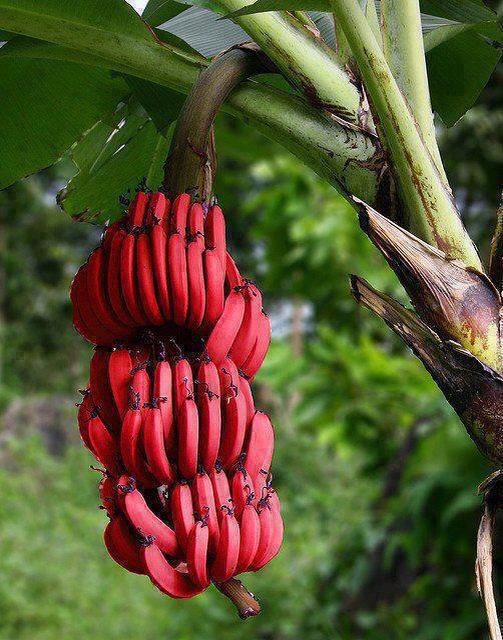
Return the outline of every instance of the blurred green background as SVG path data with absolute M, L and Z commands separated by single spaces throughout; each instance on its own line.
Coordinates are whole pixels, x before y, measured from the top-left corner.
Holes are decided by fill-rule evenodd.
M 263 603 L 261 616 L 241 623 L 228 603 L 213 588 L 190 601 L 173 601 L 157 593 L 146 578 L 128 574 L 108 558 L 101 539 L 106 517 L 97 507 L 97 474 L 88 468 L 93 461 L 78 440 L 75 416 L 76 390 L 86 385 L 90 348 L 72 329 L 68 287 L 73 274 L 100 236 L 99 228 L 71 221 L 55 206 L 55 195 L 74 171 L 69 159 L 0 193 L 0 301 L 1 351 L 0 414 L 0 640 L 145 640 L 248 639 L 278 640 L 299 638 L 457 640 L 485 638 L 486 628 L 473 577 L 474 546 L 480 506 L 475 487 L 490 470 L 423 369 L 381 322 L 356 305 L 349 292 L 348 273 L 358 273 L 386 292 L 406 301 L 398 283 L 358 227 L 354 213 L 335 192 L 278 147 L 238 122 L 223 117 L 218 124 L 219 175 L 216 190 L 227 217 L 229 242 L 243 272 L 259 282 L 273 323 L 273 343 L 254 386 L 257 405 L 270 411 L 276 428 L 275 480 L 283 505 L 286 533 L 282 552 L 265 568 L 244 581 Z M 447 170 L 471 231 L 486 251 L 494 220 L 503 166 L 502 72 L 500 67 L 478 103 L 453 130 L 439 132 Z

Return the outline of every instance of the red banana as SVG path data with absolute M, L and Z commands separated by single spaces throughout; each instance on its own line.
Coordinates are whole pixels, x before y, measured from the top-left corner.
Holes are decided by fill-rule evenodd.
M 145 217 L 145 211 L 148 199 L 148 193 L 140 191 L 135 194 L 135 196 L 129 207 L 127 217 L 129 225 L 133 228 L 141 227 L 143 225 Z
M 170 498 L 171 513 L 175 531 L 180 546 L 184 552 L 187 546 L 187 539 L 195 521 L 191 489 L 186 481 L 176 482 L 172 490 Z
M 131 401 L 138 404 L 138 408 L 142 409 L 144 405 L 150 403 L 151 397 L 151 381 L 147 371 L 141 366 L 134 372 L 131 384 L 130 391 L 132 395 Z
M 236 573 L 237 574 L 247 571 L 257 553 L 260 537 L 260 522 L 258 514 L 255 508 L 252 504 L 246 504 L 243 510 L 240 520 L 240 548 Z
M 255 495 L 254 491 L 254 487 L 252 479 L 247 472 L 242 466 L 239 465 L 232 478 L 232 500 L 233 498 L 235 516 L 239 520 L 245 506 L 253 501 Z
M 90 303 L 87 288 L 87 264 L 84 264 L 79 270 L 72 282 L 70 292 L 71 298 L 74 308 L 74 320 L 76 320 L 76 328 L 85 338 L 95 344 L 104 345 L 112 345 L 115 339 L 114 334 L 101 324 L 97 318 Z
M 136 233 L 129 232 L 123 240 L 121 248 L 120 259 L 120 277 L 122 294 L 127 309 L 137 326 L 143 326 L 148 325 L 148 320 L 141 306 L 137 281 L 136 276 L 136 260 L 135 256 L 136 248 Z
M 223 518 L 222 506 L 232 507 L 232 501 L 230 489 L 226 473 L 222 469 L 218 463 L 210 472 L 209 475 L 212 485 L 218 521 L 220 525 Z
M 128 408 L 129 396 L 131 380 L 132 361 L 128 350 L 123 348 L 113 350 L 108 359 L 108 377 L 109 383 L 113 396 L 117 410 L 121 420 Z
M 215 364 L 211 360 L 203 359 L 197 371 L 198 394 L 202 394 L 203 391 L 207 391 L 213 396 L 220 397 L 220 379 L 218 370 Z
M 203 250 L 196 240 L 192 240 L 187 247 L 187 252 L 188 292 L 189 306 L 188 304 L 187 326 L 192 330 L 197 330 L 200 326 L 203 320 L 204 316 L 206 300 L 205 285 L 203 265 Z
M 94 352 L 90 362 L 90 376 L 89 381 L 91 393 L 99 414 L 106 426 L 115 433 L 120 430 L 120 418 L 114 402 L 113 397 L 108 378 L 108 364 L 110 353 L 106 348 L 97 347 Z
M 240 539 L 240 534 L 239 525 L 233 513 L 232 509 L 228 507 L 224 507 L 221 525 L 219 542 L 215 557 L 211 565 L 210 571 L 212 579 L 224 582 L 234 575 L 237 565 L 239 555 Z
M 205 249 L 204 221 L 204 217 L 202 205 L 198 203 L 194 203 L 189 210 L 188 221 L 189 241 L 197 243 L 201 250 Z
M 192 495 L 195 512 L 207 522 L 209 530 L 209 550 L 210 556 L 214 554 L 217 548 L 219 539 L 219 526 L 214 495 L 211 481 L 208 475 L 203 472 L 196 475 L 192 483 Z
M 110 224 L 106 225 L 102 234 L 101 243 L 105 250 L 105 253 L 109 251 L 111 244 L 117 232 L 120 228 L 121 220 L 116 220 Z
M 226 278 L 230 289 L 243 285 L 243 279 L 231 255 L 227 251 L 225 266 Z
M 138 235 L 136 239 L 136 269 L 138 284 L 138 288 L 141 304 L 149 322 L 149 324 L 160 325 L 164 324 L 164 319 L 158 304 L 156 290 L 156 285 L 154 281 L 154 275 L 149 235 L 145 232 Z
M 106 276 L 107 296 L 113 311 L 120 322 L 127 326 L 133 327 L 137 324 L 128 311 L 122 296 L 120 266 L 121 268 L 121 255 L 122 245 L 127 234 L 124 230 L 120 229 L 113 235 L 108 253 L 106 272 Z
M 111 518 L 117 513 L 116 490 L 115 481 L 108 475 L 104 474 L 99 483 L 98 490 L 100 498 L 101 506 L 106 512 L 107 516 Z
M 173 598 L 187 598 L 192 597 L 203 591 L 204 589 L 194 584 L 189 578 L 187 574 L 184 574 L 171 566 L 156 543 L 144 545 L 141 550 L 142 559 L 147 572 L 152 582 L 159 590 Z
M 168 280 L 167 263 L 167 238 L 166 233 L 161 223 L 154 225 L 150 233 L 151 251 L 152 258 L 153 274 L 157 291 L 159 304 L 165 321 L 167 322 L 172 319 L 172 315 Z
M 182 402 L 179 412 L 177 420 L 178 452 L 178 470 L 182 477 L 186 479 L 192 478 L 197 473 L 199 432 L 199 424 L 197 407 L 193 398 L 191 397 Z
M 205 312 L 203 325 L 206 330 L 211 330 L 220 317 L 223 311 L 225 299 L 224 287 L 225 283 L 225 272 L 222 266 L 218 255 L 214 249 L 210 250 L 208 249 L 203 253 L 204 271 L 204 275 L 206 290 Z
M 218 365 L 227 355 L 235 339 L 240 327 L 243 318 L 245 303 L 241 289 L 232 289 L 226 299 L 223 312 L 209 335 L 206 345 L 206 349 L 210 359 Z
M 260 318 L 262 310 L 262 297 L 260 292 L 256 286 L 249 282 L 243 290 L 245 301 L 245 309 L 242 322 L 239 330 L 230 350 L 229 355 L 233 360 L 238 368 L 242 366 L 250 355 L 257 339 L 260 325 Z
M 192 368 L 189 362 L 184 358 L 179 358 L 173 366 L 173 396 L 176 414 L 180 411 L 182 405 L 186 400 L 194 397 L 193 380 Z
M 130 523 L 142 537 L 150 536 L 154 537 L 156 546 L 167 554 L 175 558 L 179 556 L 180 551 L 175 532 L 152 511 L 146 502 L 141 492 L 137 490 L 135 485 L 131 478 L 127 476 L 121 476 L 117 485 L 117 492 L 119 505 Z
M 274 445 L 274 431 L 271 423 L 267 415 L 261 412 L 256 412 L 249 428 L 245 452 L 244 467 L 254 482 L 260 471 L 265 477 L 268 474 L 272 458 Z
M 150 247 L 152 263 L 153 276 L 160 310 L 166 322 L 170 321 L 172 316 L 167 269 L 167 237 L 170 203 L 161 192 L 154 192 L 150 197 L 148 206 L 147 223 L 151 228 L 150 233 Z
M 97 411 L 92 398 L 90 391 L 86 389 L 82 401 L 78 406 L 77 418 L 80 436 L 87 449 L 95 456 L 89 436 L 89 430 L 88 428 L 90 419 L 96 415 Z
M 202 588 L 206 588 L 210 582 L 207 571 L 207 561 L 209 537 L 209 530 L 205 520 L 201 520 L 194 523 L 190 532 L 188 539 L 186 559 L 187 557 L 187 571 L 193 583 Z
M 147 574 L 158 588 L 174 597 L 190 597 L 204 590 L 211 580 L 224 581 L 242 571 L 257 570 L 278 552 L 284 534 L 278 498 L 271 486 L 270 466 L 274 441 L 273 427 L 265 414 L 255 411 L 250 382 L 265 357 L 270 338 L 270 327 L 257 286 L 244 279 L 226 249 L 225 220 L 217 204 L 207 212 L 187 194 L 178 195 L 171 208 L 163 193 L 139 193 L 135 196 L 126 217 L 106 228 L 101 244 L 77 274 L 71 288 L 75 326 L 85 338 L 101 345 L 91 360 L 90 391 L 85 395 L 78 414 L 79 427 L 84 443 L 108 470 L 99 484 L 100 499 L 111 520 L 104 533 L 109 555 L 129 570 Z M 196 381 L 191 367 L 198 363 Z
M 264 359 L 268 349 L 270 341 L 270 324 L 269 319 L 263 311 L 260 316 L 260 318 L 257 339 L 248 358 L 241 367 L 242 370 L 249 379 L 253 378 L 260 367 Z
M 255 408 L 254 401 L 250 385 L 244 376 L 240 371 L 239 374 L 239 391 L 244 397 L 246 405 L 246 416 L 247 414 L 246 422 L 247 428 L 248 428 L 255 414 Z
M 221 427 L 220 384 L 217 367 L 210 361 L 202 363 L 199 367 L 197 374 L 197 402 L 199 417 L 200 432 L 199 447 L 199 457 L 202 464 L 206 470 L 212 469 L 216 461 L 220 445 Z
M 247 409 L 245 397 L 239 390 L 239 375 L 235 366 L 231 359 L 227 357 L 219 368 L 219 372 L 222 392 L 221 396 L 223 420 L 223 430 L 219 454 L 219 458 L 225 468 L 230 468 L 236 461 L 242 449 L 246 433 Z
M 260 500 L 258 508 L 258 516 L 260 523 L 260 537 L 257 552 L 250 566 L 251 570 L 256 571 L 262 567 L 269 560 L 269 550 L 272 545 L 273 539 L 274 525 L 272 511 L 270 506 L 268 503 L 268 496 L 265 498 Z
M 143 413 L 135 403 L 125 414 L 120 435 L 120 450 L 124 465 L 128 472 L 132 474 L 140 484 L 150 487 L 158 486 L 156 480 L 149 472 L 143 459 L 142 452 L 140 447 L 143 418 Z
M 168 250 L 167 259 L 168 275 L 171 288 L 171 305 L 173 317 L 173 321 L 180 326 L 184 325 L 188 309 L 189 295 L 188 288 L 187 265 L 185 246 L 185 239 L 181 232 L 174 232 L 168 239 Z
M 131 327 L 123 324 L 116 318 L 107 299 L 105 294 L 106 290 L 104 275 L 105 275 L 105 264 L 103 247 L 99 246 L 91 254 L 88 259 L 87 278 L 87 285 L 89 301 L 98 320 L 108 330 L 113 333 L 116 339 L 126 338 L 132 335 Z
M 107 471 L 112 475 L 117 477 L 121 472 L 121 466 L 118 448 L 115 440 L 103 423 L 99 416 L 95 416 L 89 420 L 88 429 L 89 439 L 95 456 L 104 466 Z
M 148 202 L 146 220 L 147 224 L 151 226 L 159 224 L 164 228 L 166 228 L 169 216 L 170 206 L 170 202 L 163 193 L 158 191 L 151 194 Z
M 163 423 L 160 409 L 156 407 L 149 407 L 144 411 L 143 426 L 143 441 L 144 449 L 150 471 L 160 484 L 170 484 L 174 479 L 174 472 L 168 459 L 164 442 Z
M 219 258 L 221 265 L 225 270 L 226 258 L 226 236 L 225 219 L 221 208 L 217 205 L 210 206 L 210 208 L 206 217 L 205 224 L 205 235 L 206 245 L 211 248 L 214 248 Z
M 104 542 L 109 554 L 114 561 L 129 571 L 134 573 L 144 575 L 145 571 L 141 554 L 141 547 L 140 542 L 135 539 L 134 534 L 130 531 L 129 526 L 125 518 L 120 514 L 116 514 L 107 525 L 104 532 Z
M 276 493 L 272 492 L 270 495 L 270 502 L 272 517 L 272 523 L 273 529 L 272 538 L 266 557 L 264 564 L 274 557 L 278 552 L 281 546 L 283 538 L 284 527 L 280 511 L 280 507 L 279 500 Z
M 171 233 L 179 233 L 185 241 L 186 236 L 187 221 L 190 204 L 190 195 L 186 193 L 182 193 L 175 198 L 173 202 L 170 223 L 170 229 Z
M 72 323 L 77 332 L 87 340 L 95 344 L 100 344 L 102 341 L 98 333 L 93 332 L 85 322 L 79 309 L 77 295 L 77 286 L 75 285 L 75 281 L 72 281 L 70 289 L 70 297 L 72 304 Z M 108 340 L 104 340 L 104 344 L 108 342 Z
M 170 363 L 166 361 L 159 361 L 156 366 L 154 372 L 153 393 L 153 397 L 158 404 L 161 414 L 166 451 L 169 458 L 175 457 L 176 439 L 175 427 L 173 418 L 172 379 L 172 375 Z

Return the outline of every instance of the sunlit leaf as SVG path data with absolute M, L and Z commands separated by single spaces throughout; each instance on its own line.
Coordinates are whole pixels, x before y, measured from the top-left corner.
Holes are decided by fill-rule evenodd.
M 4 54 L 16 47 L 16 37 L 2 48 L 0 59 L 0 89 L 2 96 L 0 107 L 0 115 L 2 146 L 2 161 L 0 167 L 0 186 L 5 187 L 23 176 L 55 163 L 74 141 L 106 114 L 112 112 L 119 101 L 128 92 L 128 88 L 120 78 L 112 76 L 108 70 L 70 62 L 21 58 Z
M 152 119 L 158 130 L 162 131 L 172 122 L 176 119 L 185 99 L 185 96 L 166 87 L 131 76 L 125 76 L 125 80 L 131 89 L 135 97 L 140 103 Z
M 153 26 L 158 26 L 179 14 L 187 8 L 185 6 L 173 0 L 149 0 L 142 13 L 142 17 L 146 20 Z
M 486 21 L 496 21 L 496 14 L 491 10 L 480 0 L 420 0 L 421 9 L 425 13 L 455 21 L 472 23 Z
M 488 44 L 474 29 L 463 30 L 442 42 L 437 42 L 437 46 L 427 52 L 428 73 L 432 103 L 433 108 L 440 116 L 447 126 L 452 126 L 474 104 L 490 77 L 501 56 L 501 51 Z M 435 31 L 430 35 L 435 38 Z M 451 29 L 449 26 L 441 29 Z
M 60 24 L 72 25 L 77 30 L 81 27 L 86 26 L 100 31 L 120 33 L 126 36 L 149 40 L 151 36 L 148 29 L 132 6 L 123 0 L 87 0 L 83 2 L 72 2 L 57 0 L 13 0 L 0 0 L 0 7 L 7 18 L 17 21 L 22 25 L 23 18 L 26 23 L 37 21 L 48 24 L 56 32 Z
M 190 7 L 164 25 L 163 29 L 179 37 L 204 56 L 212 56 L 236 44 L 250 40 L 250 36 L 240 27 L 229 20 L 221 20 L 218 14 L 203 7 Z
M 132 76 L 124 75 L 125 79 L 131 89 L 134 96 L 153 120 L 159 131 L 163 131 L 172 122 L 176 119 L 185 99 L 184 95 L 167 87 Z M 180 50 L 185 51 L 193 56 L 199 57 L 198 52 L 186 42 L 177 36 L 167 31 L 159 29 L 155 29 L 156 34 L 159 39 L 176 47 Z M 204 57 L 200 56 L 201 61 L 204 61 Z
M 119 216 L 123 210 L 123 206 L 118 199 L 118 194 L 132 192 L 140 184 L 153 189 L 158 188 L 162 179 L 162 167 L 167 153 L 169 138 L 159 133 L 153 123 L 144 116 L 132 113 L 125 107 L 118 111 L 114 127 L 100 121 L 72 150 L 72 158 L 79 171 L 59 195 L 59 201 L 64 210 L 73 217 L 94 222 L 104 222 Z

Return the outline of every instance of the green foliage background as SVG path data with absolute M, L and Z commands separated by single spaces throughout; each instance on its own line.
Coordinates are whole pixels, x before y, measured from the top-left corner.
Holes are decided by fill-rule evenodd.
M 79 400 L 75 389 L 85 386 L 90 349 L 72 330 L 68 288 L 73 273 L 99 237 L 99 228 L 71 221 L 54 206 L 54 195 L 73 171 L 69 159 L 0 193 L 0 319 L 2 343 L 0 397 L 0 640 L 236 639 L 359 639 L 476 640 L 486 635 L 483 613 L 475 591 L 472 569 L 479 508 L 476 486 L 489 470 L 421 366 L 382 324 L 356 305 L 349 294 L 348 273 L 357 272 L 379 288 L 405 300 L 398 284 L 359 229 L 352 209 L 332 190 L 283 151 L 235 121 L 221 119 L 217 131 L 220 165 L 216 191 L 227 215 L 230 242 L 244 272 L 261 284 L 274 325 L 274 341 L 255 385 L 256 403 L 273 414 L 277 437 L 273 474 L 284 506 L 286 536 L 282 552 L 271 564 L 245 582 L 262 600 L 263 612 L 258 618 L 241 623 L 225 600 L 212 589 L 190 601 L 172 601 L 158 594 L 146 579 L 126 573 L 109 559 L 100 540 L 106 517 L 97 507 L 97 474 L 89 469 L 92 459 L 78 442 L 73 404 Z M 446 163 L 472 232 L 486 245 L 491 229 L 503 159 L 499 123 L 503 118 L 500 71 L 477 106 L 454 129 L 440 134 Z

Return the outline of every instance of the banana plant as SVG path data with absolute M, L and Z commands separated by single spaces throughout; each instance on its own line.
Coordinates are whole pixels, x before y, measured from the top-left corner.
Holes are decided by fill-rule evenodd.
M 479 0 L 255 0 L 150 0 L 140 17 L 125 0 L 87 0 L 84 4 L 62 0 L 0 0 L 0 72 L 1 188 L 70 154 L 78 171 L 59 195 L 60 206 L 74 219 L 102 223 L 121 214 L 116 195 L 135 187 L 143 176 L 148 187 L 158 188 L 172 130 L 186 95 L 215 55 L 242 42 L 253 42 L 265 70 L 276 79 L 246 77 L 226 96 L 221 108 L 285 147 L 336 189 L 353 205 L 362 229 L 395 272 L 411 300 L 408 309 L 354 274 L 349 281 L 356 301 L 378 315 L 411 348 L 441 389 L 481 453 L 499 468 L 503 463 L 503 353 L 502 349 L 503 209 L 496 214 L 490 257 L 484 264 L 463 223 L 445 171 L 436 138 L 434 112 L 450 127 L 472 106 L 502 55 L 503 34 L 496 15 Z M 492 639 L 501 638 L 492 589 L 491 541 L 494 512 L 499 507 L 500 477 L 498 471 L 482 485 L 485 508 L 479 532 L 477 570 L 479 588 L 487 609 Z M 218 85 L 218 73 L 209 75 Z

